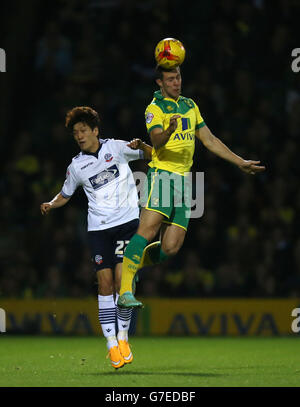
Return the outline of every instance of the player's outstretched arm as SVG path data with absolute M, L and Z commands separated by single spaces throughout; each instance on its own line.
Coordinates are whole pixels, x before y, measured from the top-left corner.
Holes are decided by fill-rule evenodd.
M 60 193 L 59 193 L 49 202 L 42 203 L 40 206 L 40 208 L 42 215 L 46 215 L 48 214 L 50 210 L 58 208 L 64 205 L 68 202 L 70 198 L 66 198 Z
M 134 139 L 129 143 L 126 145 L 134 150 L 142 150 L 144 153 L 144 159 L 149 160 L 153 159 L 152 158 L 152 147 L 145 143 L 140 139 Z
M 260 161 L 249 160 L 245 160 L 237 155 L 233 152 L 219 139 L 212 134 L 207 126 L 204 126 L 196 131 L 196 136 L 203 143 L 205 147 L 215 154 L 224 159 L 236 165 L 244 172 L 249 174 L 254 175 L 265 170 L 265 166 L 259 166 Z

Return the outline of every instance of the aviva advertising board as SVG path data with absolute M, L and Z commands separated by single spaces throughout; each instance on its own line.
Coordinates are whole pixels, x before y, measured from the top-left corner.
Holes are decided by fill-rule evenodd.
M 295 335 L 300 334 L 291 327 L 296 325 L 294 310 L 300 308 L 300 299 L 202 299 L 157 299 L 143 298 L 145 307 L 135 312 L 131 328 L 131 334 L 142 335 L 172 335 L 211 336 L 266 336 Z M 5 311 L 6 333 L 22 333 L 68 335 L 101 335 L 101 330 L 98 319 L 98 306 L 97 299 L 90 299 L 30 300 L 0 300 L 0 308 Z

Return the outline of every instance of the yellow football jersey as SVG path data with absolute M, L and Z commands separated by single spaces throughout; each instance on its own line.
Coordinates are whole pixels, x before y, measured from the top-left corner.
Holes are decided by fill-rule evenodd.
M 145 113 L 146 124 L 148 135 L 154 128 L 159 127 L 165 130 L 169 127 L 170 117 L 177 115 L 181 116 L 177 121 L 178 127 L 171 135 L 167 143 L 159 149 L 152 149 L 152 160 L 149 164 L 150 167 L 154 167 L 183 175 L 190 170 L 193 163 L 193 158 L 195 147 L 195 130 L 204 126 L 205 123 L 195 102 L 191 99 L 181 96 L 176 100 L 169 98 L 162 97 L 161 91 L 155 91 L 153 100 L 147 107 Z

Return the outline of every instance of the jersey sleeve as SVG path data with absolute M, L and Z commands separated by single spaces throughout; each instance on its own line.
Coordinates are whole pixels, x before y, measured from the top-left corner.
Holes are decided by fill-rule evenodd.
M 163 123 L 164 117 L 162 112 L 160 108 L 154 104 L 150 104 L 146 109 L 145 114 L 145 119 L 148 135 L 155 128 L 162 128 L 163 130 Z
M 75 170 L 74 169 L 72 163 L 67 167 L 66 177 L 61 191 L 61 195 L 65 198 L 69 198 L 72 196 L 79 185 L 79 182 L 76 176 Z
M 121 145 L 121 151 L 126 161 L 128 162 L 144 158 L 144 154 L 142 150 L 134 150 L 127 146 L 128 142 L 124 141 L 120 141 Z
M 203 118 L 202 117 L 199 109 L 196 103 L 194 101 L 195 106 L 196 120 L 196 127 L 195 125 L 196 130 L 200 128 L 205 126 L 206 125 Z

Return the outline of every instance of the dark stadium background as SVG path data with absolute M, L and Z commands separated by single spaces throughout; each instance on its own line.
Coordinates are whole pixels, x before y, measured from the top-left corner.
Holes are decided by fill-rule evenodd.
M 67 109 L 86 104 L 100 113 L 102 137 L 130 140 L 137 137 L 149 142 L 144 122 L 144 111 L 156 88 L 153 75 L 154 62 L 153 51 L 158 40 L 167 37 L 176 37 L 184 43 L 188 55 L 182 67 L 183 95 L 195 99 L 209 128 L 235 152 L 247 159 L 259 159 L 267 168 L 265 173 L 252 178 L 208 151 L 197 142 L 193 170 L 205 172 L 205 209 L 203 218 L 191 220 L 185 244 L 177 256 L 166 264 L 143 272 L 137 296 L 150 297 L 296 297 L 300 296 L 300 204 L 298 147 L 300 134 L 300 75 L 291 70 L 291 50 L 300 46 L 298 32 L 300 5 L 299 1 L 237 0 L 212 1 L 206 0 L 191 2 L 154 0 L 128 1 L 77 0 L 44 2 L 15 0 L 1 4 L 0 48 L 7 50 L 7 73 L 0 73 L 1 192 L 0 211 L 1 223 L 0 246 L 0 298 L 51 298 L 96 296 L 97 288 L 86 240 L 86 197 L 78 190 L 67 206 L 52 212 L 46 218 L 40 215 L 39 204 L 49 200 L 60 191 L 68 164 L 78 150 L 72 138 L 64 130 L 64 117 Z M 134 164 L 133 169 L 146 171 L 147 165 Z

